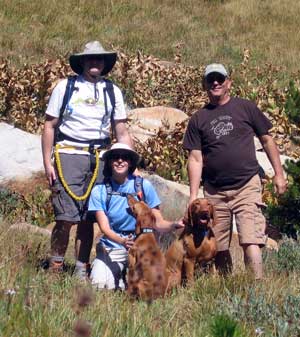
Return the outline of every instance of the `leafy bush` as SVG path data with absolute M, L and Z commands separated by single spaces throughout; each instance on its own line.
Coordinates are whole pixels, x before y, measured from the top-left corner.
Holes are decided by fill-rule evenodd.
M 285 169 L 287 174 L 289 183 L 287 192 L 276 201 L 278 202 L 271 202 L 268 206 L 266 212 L 268 218 L 270 223 L 280 229 L 281 232 L 293 237 L 296 238 L 297 231 L 300 231 L 300 160 L 296 162 L 294 161 L 287 161 L 285 165 Z M 275 193 L 271 192 L 273 196 L 273 200 L 277 199 L 276 198 Z M 268 190 L 273 191 L 272 186 L 271 184 Z
M 184 65 L 181 61 L 180 49 L 174 62 L 165 62 L 153 56 L 139 52 L 129 55 L 119 50 L 118 55 L 118 61 L 111 74 L 112 79 L 121 87 L 125 94 L 126 102 L 133 108 L 139 107 L 166 106 L 177 108 L 183 111 L 189 116 L 207 103 L 207 95 L 201 84 L 203 72 L 203 67 L 195 67 Z M 49 59 L 42 63 L 15 69 L 5 59 L 0 66 L 1 71 L 0 80 L 0 120 L 5 121 L 31 133 L 40 133 L 44 120 L 44 114 L 50 94 L 58 80 L 70 74 L 70 69 L 65 59 L 60 58 L 54 61 Z M 233 81 L 232 94 L 255 101 L 260 108 L 268 115 L 273 125 L 272 133 L 281 153 L 292 155 L 295 159 L 300 157 L 300 149 L 291 147 L 290 137 L 300 131 L 288 118 L 286 110 L 294 104 L 293 112 L 297 110 L 298 98 L 291 88 L 287 90 L 279 85 L 282 81 L 282 69 L 269 64 L 262 67 L 253 67 L 250 63 L 250 51 L 245 49 L 243 63 L 231 70 L 231 77 Z M 137 149 L 150 163 L 148 169 L 153 171 L 165 178 L 183 182 L 187 181 L 186 161 L 187 153 L 182 150 L 182 141 L 187 122 L 178 124 L 175 130 L 161 129 L 157 135 L 144 144 L 138 144 Z
M 250 288 L 246 297 L 241 297 L 240 295 L 236 295 L 228 297 L 228 302 L 225 303 L 224 300 L 220 303 L 220 307 L 219 311 L 222 310 L 230 317 L 232 317 L 241 321 L 254 322 L 258 327 L 256 330 L 260 333 L 256 335 L 276 336 L 280 337 L 289 336 L 299 336 L 300 330 L 298 323 L 300 316 L 300 297 L 290 294 L 281 298 L 274 299 L 271 301 L 266 301 L 266 294 L 262 291 L 258 291 L 254 288 Z M 272 322 L 273 327 L 272 332 L 270 330 L 263 334 L 265 329 L 260 327 L 264 327 L 266 322 Z
M 264 264 L 267 270 L 275 272 L 282 272 L 286 273 L 299 272 L 300 270 L 300 245 L 299 241 L 285 236 L 283 240 L 280 245 L 278 252 L 274 251 L 269 251 L 267 250 L 263 252 Z
M 39 226 L 44 227 L 54 220 L 53 216 L 52 207 L 50 201 L 49 195 L 49 191 L 44 189 L 42 186 L 37 185 L 32 191 L 24 192 L 18 192 L 6 187 L 0 189 L 0 215 L 3 221 L 11 223 L 20 222 L 25 221 Z
M 289 119 L 292 123 L 299 124 L 300 122 L 300 116 L 299 112 L 300 108 L 300 92 L 298 87 L 296 86 L 295 81 L 294 82 L 293 80 L 289 82 L 289 84 L 287 92 L 287 96 L 285 104 L 285 110 L 287 115 Z
M 240 327 L 237 321 L 226 315 L 217 315 L 213 320 L 210 327 L 212 337 L 240 337 L 244 336 Z

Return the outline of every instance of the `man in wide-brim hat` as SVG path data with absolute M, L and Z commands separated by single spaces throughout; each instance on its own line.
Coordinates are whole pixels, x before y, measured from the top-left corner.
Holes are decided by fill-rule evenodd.
M 100 75 L 103 76 L 110 72 L 114 66 L 116 62 L 117 58 L 117 53 L 113 51 L 106 51 L 98 41 L 93 41 L 88 43 L 87 43 L 83 52 L 71 55 L 69 59 L 69 62 L 72 69 L 76 74 L 82 75 L 84 71 L 84 66 L 85 60 L 90 59 L 103 60 L 103 68 Z
M 132 148 L 132 142 L 126 127 L 127 116 L 121 91 L 119 88 L 103 77 L 110 72 L 116 63 L 117 52 L 105 50 L 98 41 L 91 41 L 86 44 L 83 52 L 71 55 L 69 59 L 71 68 L 77 75 L 59 82 L 52 92 L 46 112 L 46 118 L 42 140 L 43 161 L 47 178 L 53 192 L 52 199 L 56 222 L 51 239 L 51 248 L 50 269 L 60 272 L 63 268 L 64 256 L 68 245 L 70 228 L 74 224 L 78 224 L 76 240 L 76 263 L 75 274 L 84 278 L 89 261 L 89 256 L 93 241 L 93 224 L 94 220 L 87 215 L 87 203 L 90 191 L 94 183 L 102 180 L 102 167 L 98 161 L 100 149 L 106 149 L 110 144 L 112 128 L 118 142 L 126 144 Z M 55 154 L 55 161 L 53 166 L 51 159 L 53 149 Z

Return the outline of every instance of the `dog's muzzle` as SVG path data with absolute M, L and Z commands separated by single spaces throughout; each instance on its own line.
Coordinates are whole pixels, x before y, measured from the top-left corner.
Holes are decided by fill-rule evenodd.
M 198 219 L 201 224 L 208 224 L 209 220 L 210 222 L 210 217 L 209 213 L 205 212 L 201 213 L 200 212 Z

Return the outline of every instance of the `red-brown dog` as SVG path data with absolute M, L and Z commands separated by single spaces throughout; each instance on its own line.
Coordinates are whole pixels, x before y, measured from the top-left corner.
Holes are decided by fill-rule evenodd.
M 128 256 L 128 261 L 129 265 L 128 272 L 128 294 L 134 298 L 139 298 L 150 302 L 154 299 L 164 296 L 166 291 L 167 283 L 166 263 L 165 258 L 158 245 L 153 230 L 156 221 L 151 209 L 142 201 L 136 201 L 130 194 L 128 197 L 128 203 L 137 221 L 136 224 L 136 238 L 133 247 L 129 249 Z
M 185 227 L 182 233 L 178 239 L 174 241 L 167 251 L 166 254 L 168 281 L 168 289 L 182 285 L 185 280 L 190 284 L 194 282 L 194 275 L 195 263 L 200 263 L 207 262 L 214 258 L 217 251 L 215 238 L 212 229 L 216 222 L 216 217 L 213 205 L 206 198 L 198 198 L 191 203 L 188 209 L 187 215 L 184 219 Z

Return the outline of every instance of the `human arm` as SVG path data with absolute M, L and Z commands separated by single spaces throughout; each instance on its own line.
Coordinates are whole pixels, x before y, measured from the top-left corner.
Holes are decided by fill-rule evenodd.
M 177 221 L 169 221 L 164 219 L 159 208 L 157 207 L 153 208 L 152 207 L 152 212 L 155 217 L 156 221 L 155 227 L 158 231 L 163 233 L 172 231 L 183 228 L 184 226 L 182 219 L 181 219 Z
M 279 152 L 276 144 L 271 135 L 264 135 L 259 137 L 259 138 L 264 149 L 267 155 L 274 170 L 275 174 L 273 180 L 274 186 L 275 184 L 275 189 L 278 194 L 282 194 L 286 191 L 287 185 L 280 159 Z
M 202 151 L 200 150 L 192 150 L 189 152 L 188 163 L 188 175 L 189 179 L 190 191 L 189 204 L 195 199 L 197 198 L 201 180 L 203 166 L 203 162 Z
M 42 148 L 43 162 L 45 170 L 45 173 L 50 186 L 52 185 L 54 180 L 56 180 L 56 177 L 53 165 L 52 166 L 51 158 L 55 132 L 55 128 L 58 122 L 58 118 L 50 116 L 51 115 L 46 115 L 46 120 L 44 126 L 44 128 L 41 140 L 42 144 Z
M 126 126 L 126 120 L 115 120 L 114 126 L 115 128 L 115 134 L 118 142 L 126 144 L 132 148 L 134 148 L 132 140 L 130 135 Z
M 108 239 L 122 245 L 127 249 L 129 249 L 133 244 L 133 240 L 131 236 L 125 237 L 127 238 L 122 237 L 110 228 L 108 217 L 106 215 L 104 211 L 95 211 L 96 220 L 101 231 Z

